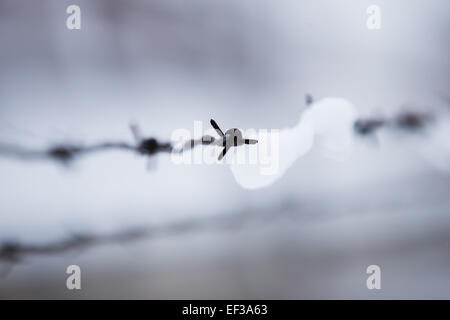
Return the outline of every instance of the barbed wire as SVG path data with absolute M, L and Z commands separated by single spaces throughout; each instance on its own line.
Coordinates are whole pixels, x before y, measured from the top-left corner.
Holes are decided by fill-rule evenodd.
M 290 197 L 286 197 L 270 206 L 266 206 L 253 210 L 239 210 L 232 212 L 223 212 L 213 216 L 205 215 L 193 217 L 158 225 L 149 225 L 137 228 L 130 228 L 105 234 L 87 233 L 74 233 L 68 237 L 40 244 L 26 243 L 15 241 L 3 241 L 0 245 L 0 276 L 7 276 L 14 266 L 21 263 L 34 256 L 49 256 L 74 252 L 80 253 L 98 246 L 119 244 L 124 245 L 145 239 L 149 240 L 165 237 L 176 236 L 203 231 L 216 231 L 239 230 L 249 225 L 253 226 L 270 222 L 276 219 L 286 218 L 291 219 L 297 218 L 292 213 L 299 204 L 296 200 Z M 317 213 L 310 216 L 317 218 Z
M 109 234 L 75 234 L 65 239 L 43 244 L 29 244 L 10 241 L 3 241 L 0 245 L 0 262 L 12 265 L 22 262 L 25 257 L 35 255 L 49 255 L 62 253 L 74 250 L 81 250 L 98 245 L 104 244 L 125 243 L 155 236 L 177 234 L 213 227 L 223 228 L 243 226 L 243 217 L 255 219 L 251 214 L 246 215 L 239 213 L 239 218 L 235 215 L 227 215 L 211 218 L 191 219 L 161 226 L 150 226 L 143 228 L 124 230 Z M 79 158 L 86 155 L 111 150 L 121 150 L 151 157 L 159 153 L 182 152 L 192 149 L 199 145 L 210 146 L 225 146 L 226 140 L 224 136 L 217 138 L 207 135 L 197 139 L 188 140 L 180 147 L 176 147 L 169 142 L 162 142 L 152 137 L 143 138 L 137 125 L 131 124 L 130 129 L 135 139 L 135 143 L 115 141 L 98 143 L 90 145 L 74 144 L 57 144 L 43 150 L 33 150 L 10 144 L 0 143 L 0 156 L 17 158 L 24 160 L 49 160 L 58 162 L 66 165 Z M 355 134 L 363 137 L 371 135 L 384 128 L 391 128 L 408 132 L 418 131 L 432 124 L 434 119 L 431 113 L 411 111 L 403 111 L 390 118 L 374 117 L 358 118 L 353 125 L 353 130 Z M 306 99 L 308 107 L 313 101 L 312 97 L 307 95 Z M 257 218 L 261 218 L 260 209 Z
M 192 139 L 185 142 L 182 146 L 177 148 L 171 142 L 162 142 L 152 137 L 142 138 L 139 129 L 136 125 L 131 125 L 130 128 L 136 140 L 135 144 L 117 141 L 105 142 L 90 145 L 63 143 L 53 145 L 43 150 L 36 150 L 24 148 L 25 147 L 0 142 L 0 156 L 7 157 L 11 157 L 24 160 L 51 160 L 66 165 L 83 156 L 104 151 L 113 150 L 120 150 L 132 152 L 145 156 L 153 156 L 159 153 L 183 152 L 194 148 L 199 145 L 208 146 L 225 146 L 226 141 L 224 137 L 216 138 L 206 135 L 198 139 Z M 353 129 L 356 135 L 363 136 L 368 136 L 383 128 L 392 128 L 404 131 L 418 131 L 428 126 L 432 123 L 433 117 L 431 113 L 408 111 L 404 111 L 393 117 L 389 118 L 374 117 L 360 118 L 354 122 Z M 306 96 L 307 105 L 312 104 L 312 96 Z M 247 144 L 248 139 L 244 139 Z

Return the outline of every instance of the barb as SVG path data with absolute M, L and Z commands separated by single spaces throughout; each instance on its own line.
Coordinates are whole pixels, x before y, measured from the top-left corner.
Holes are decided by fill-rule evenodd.
M 359 119 L 355 121 L 354 125 L 354 129 L 357 134 L 362 135 L 367 135 L 372 134 L 378 130 L 384 127 L 389 127 L 395 129 L 412 132 L 413 131 L 418 131 L 423 129 L 427 126 L 433 121 L 433 117 L 431 114 L 411 111 L 404 111 L 389 119 L 381 118 L 373 118 Z
M 181 152 L 192 149 L 198 145 L 213 145 L 223 147 L 222 151 L 219 155 L 218 160 L 222 160 L 228 150 L 232 147 L 237 147 L 245 144 L 249 145 L 258 143 L 258 140 L 252 139 L 243 139 L 241 130 L 234 128 L 227 130 L 224 134 L 223 132 L 214 119 L 210 120 L 211 125 L 215 130 L 219 136 L 219 140 L 209 135 L 205 135 L 199 139 L 192 139 L 184 144 L 182 148 L 177 151 Z

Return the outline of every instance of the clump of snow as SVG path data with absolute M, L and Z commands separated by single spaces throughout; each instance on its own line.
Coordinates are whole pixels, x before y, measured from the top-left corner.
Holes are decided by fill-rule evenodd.
M 314 144 L 318 145 L 323 155 L 329 158 L 341 161 L 346 159 L 350 154 L 353 148 L 353 125 L 357 115 L 356 110 L 352 103 L 342 98 L 326 98 L 317 101 L 302 113 L 296 126 L 268 132 L 268 134 L 258 136 L 258 147 L 265 150 L 259 150 L 258 156 L 266 153 L 264 158 L 268 159 L 267 163 L 243 164 L 234 163 L 230 166 L 234 177 L 239 185 L 248 189 L 256 189 L 269 186 L 279 179 L 293 164 L 297 159 L 302 157 L 310 151 Z M 246 151 L 240 148 L 232 156 L 240 156 L 239 153 Z

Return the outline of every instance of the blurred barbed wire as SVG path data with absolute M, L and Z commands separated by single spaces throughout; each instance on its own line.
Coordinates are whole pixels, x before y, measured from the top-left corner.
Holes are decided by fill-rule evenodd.
M 431 113 L 412 111 L 407 110 L 402 112 L 395 116 L 391 118 L 376 117 L 370 118 L 362 118 L 357 120 L 354 124 L 354 128 L 356 133 L 362 135 L 366 135 L 371 134 L 384 127 L 389 127 L 405 131 L 417 131 L 424 128 L 432 123 L 434 118 Z
M 299 206 L 298 202 L 292 198 L 286 197 L 271 206 L 265 206 L 256 210 L 245 210 L 246 208 L 231 213 L 227 212 L 212 216 L 201 216 L 194 218 L 189 218 L 160 225 L 149 225 L 137 228 L 130 228 L 106 234 L 86 233 L 74 233 L 68 237 L 41 244 L 23 243 L 16 241 L 6 240 L 0 243 L 0 276 L 6 276 L 16 264 L 25 262 L 27 258 L 34 256 L 45 256 L 63 254 L 75 251 L 80 253 L 97 246 L 104 245 L 120 244 L 123 245 L 140 240 L 147 239 L 154 239 L 166 236 L 176 236 L 195 232 L 206 231 L 216 231 L 237 230 L 244 227 L 249 224 L 256 225 L 266 223 L 275 219 L 288 218 L 292 218 L 293 209 Z

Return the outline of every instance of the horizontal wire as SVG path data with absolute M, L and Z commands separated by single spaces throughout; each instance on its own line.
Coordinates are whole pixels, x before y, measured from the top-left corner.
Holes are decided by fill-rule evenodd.
M 91 145 L 73 144 L 57 144 L 43 150 L 37 150 L 29 149 L 19 146 L 0 142 L 0 156 L 20 159 L 25 160 L 50 160 L 66 164 L 82 156 L 109 150 L 121 150 L 133 152 L 147 156 L 152 156 L 159 153 L 182 152 L 192 149 L 199 145 L 210 146 L 222 146 L 225 138 L 219 139 L 206 135 L 199 139 L 192 139 L 185 142 L 181 148 L 177 148 L 168 142 L 161 142 L 152 137 L 138 140 L 136 145 L 124 142 L 104 142 Z M 430 124 L 433 118 L 430 114 L 406 111 L 390 119 L 380 118 L 362 118 L 355 121 L 353 126 L 354 132 L 358 135 L 363 136 L 371 134 L 384 127 L 393 127 L 401 130 L 410 131 L 416 131 L 421 129 Z M 132 130 L 137 129 L 132 126 Z
M 25 262 L 27 257 L 38 256 L 49 256 L 68 253 L 73 251 L 80 252 L 99 246 L 104 245 L 119 244 L 123 245 L 145 239 L 157 239 L 163 237 L 176 236 L 195 232 L 206 231 L 215 231 L 238 230 L 248 225 L 256 226 L 259 223 L 269 223 L 275 219 L 279 219 L 283 218 L 292 219 L 296 217 L 291 214 L 293 208 L 299 205 L 296 200 L 289 198 L 285 198 L 271 206 L 266 206 L 257 210 L 250 211 L 246 210 L 239 210 L 232 213 L 225 212 L 212 216 L 207 215 L 175 221 L 159 225 L 148 225 L 143 227 L 120 230 L 107 234 L 99 234 L 77 233 L 73 234 L 66 238 L 40 244 L 22 243 L 15 241 L 3 241 L 0 245 L 0 266 L 3 270 L 0 269 L 0 275 L 6 276 L 15 265 Z

